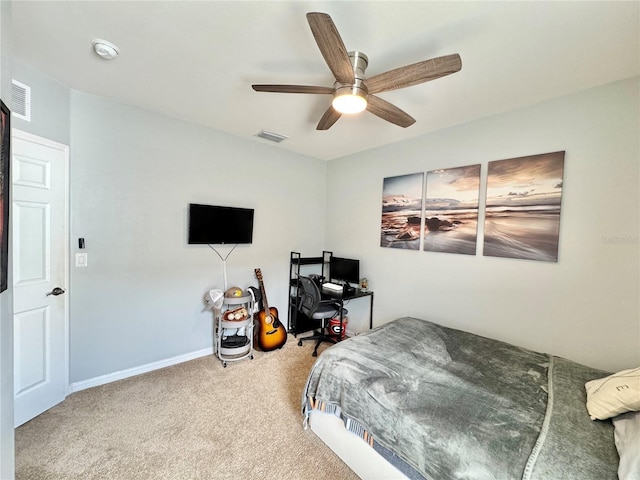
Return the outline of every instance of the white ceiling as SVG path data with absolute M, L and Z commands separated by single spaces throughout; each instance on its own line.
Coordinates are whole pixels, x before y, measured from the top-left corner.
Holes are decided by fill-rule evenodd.
M 327 160 L 414 137 L 472 120 L 640 74 L 639 1 L 606 2 L 562 1 L 541 2 L 373 1 L 122 1 L 14 1 L 11 6 L 12 50 L 15 59 L 77 89 L 302 154 Z M 368 76 L 434 57 L 458 52 L 462 59 L 462 71 L 424 84 L 378 94 L 416 118 L 416 124 L 404 129 L 365 112 L 356 116 L 343 116 L 329 131 L 315 131 L 316 124 L 331 102 L 328 95 L 257 93 L 251 89 L 252 82 L 333 86 L 333 78 L 318 49 L 304 15 L 311 10 L 330 14 L 348 50 L 360 50 L 369 57 Z M 120 56 L 112 62 L 101 60 L 90 48 L 95 37 L 110 40 L 120 48 Z M 278 145 L 254 136 L 263 129 L 290 137 Z

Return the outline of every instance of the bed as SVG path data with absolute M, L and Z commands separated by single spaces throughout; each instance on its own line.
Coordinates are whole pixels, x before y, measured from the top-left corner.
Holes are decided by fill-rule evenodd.
M 617 480 L 619 459 L 611 420 L 591 420 L 586 407 L 585 383 L 610 374 L 565 359 L 537 352 L 415 318 L 405 316 L 333 346 L 323 352 L 312 368 L 302 397 L 303 421 L 363 479 L 512 479 L 535 480 L 566 479 Z

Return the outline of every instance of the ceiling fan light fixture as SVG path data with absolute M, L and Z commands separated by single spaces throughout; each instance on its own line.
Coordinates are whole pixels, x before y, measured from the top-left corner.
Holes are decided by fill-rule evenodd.
M 348 86 L 338 87 L 335 91 L 332 105 L 335 110 L 343 114 L 353 114 L 363 112 L 367 107 L 367 91 L 355 85 L 353 86 Z

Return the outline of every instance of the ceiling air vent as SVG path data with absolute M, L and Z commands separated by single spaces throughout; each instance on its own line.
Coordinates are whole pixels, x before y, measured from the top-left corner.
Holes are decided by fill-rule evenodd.
M 288 138 L 287 136 L 267 131 L 263 130 L 261 130 L 256 136 L 264 139 L 278 143 Z
M 12 79 L 12 114 L 17 117 L 27 121 L 31 121 L 31 87 Z

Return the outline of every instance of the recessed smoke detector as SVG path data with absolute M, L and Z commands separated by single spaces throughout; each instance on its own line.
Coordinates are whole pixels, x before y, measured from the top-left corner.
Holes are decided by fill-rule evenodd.
M 278 143 L 288 138 L 287 136 L 267 131 L 263 130 L 260 131 L 260 132 L 256 134 L 256 136 L 264 139 Z
M 99 56 L 107 60 L 111 60 L 116 58 L 119 54 L 119 50 L 117 46 L 110 42 L 102 39 L 93 39 L 92 43 L 94 50 Z

